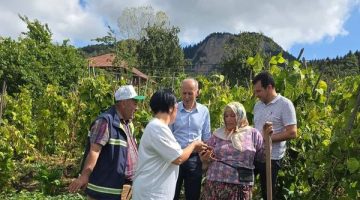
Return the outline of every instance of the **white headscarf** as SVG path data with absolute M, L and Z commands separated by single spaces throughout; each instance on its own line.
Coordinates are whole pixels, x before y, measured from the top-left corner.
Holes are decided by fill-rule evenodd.
M 237 125 L 235 130 L 230 137 L 231 140 L 234 147 L 235 148 L 241 151 L 242 151 L 242 142 L 244 138 L 244 134 L 251 128 L 248 124 L 248 121 L 246 115 L 246 111 L 244 107 L 241 103 L 237 102 L 231 102 L 225 106 L 224 113 L 227 108 L 229 108 L 235 113 Z

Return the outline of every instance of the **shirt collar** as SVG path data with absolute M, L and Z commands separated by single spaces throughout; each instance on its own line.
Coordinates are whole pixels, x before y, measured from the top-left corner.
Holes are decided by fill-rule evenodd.
M 184 107 L 183 102 L 182 101 L 178 103 L 178 110 L 184 112 L 188 112 Z M 199 110 L 198 109 L 198 103 L 196 102 L 194 103 L 196 104 L 195 108 L 192 109 L 191 112 Z
M 278 94 L 277 95 L 269 104 L 273 104 L 280 99 L 281 95 L 280 93 Z
M 265 104 L 265 103 L 261 101 L 262 104 L 267 105 L 273 104 L 280 99 L 281 95 L 279 92 L 276 97 L 270 102 L 267 104 Z

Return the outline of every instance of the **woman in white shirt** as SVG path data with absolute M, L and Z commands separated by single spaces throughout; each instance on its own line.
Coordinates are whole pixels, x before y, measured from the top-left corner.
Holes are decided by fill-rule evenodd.
M 176 96 L 169 90 L 159 90 L 150 98 L 150 106 L 154 114 L 154 118 L 149 122 L 145 129 L 141 139 L 139 149 L 138 164 L 136 170 L 133 186 L 133 199 L 136 200 L 166 200 L 173 199 L 179 170 L 179 165 L 188 159 L 192 152 L 199 152 L 203 150 L 207 147 L 202 141 L 195 141 L 182 150 L 181 147 L 177 142 L 168 126 L 175 121 L 177 110 Z

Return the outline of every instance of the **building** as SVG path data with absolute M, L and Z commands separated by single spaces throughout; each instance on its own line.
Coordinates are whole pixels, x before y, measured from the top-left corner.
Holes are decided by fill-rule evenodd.
M 114 62 L 115 58 L 115 54 L 111 53 L 110 53 L 102 55 L 88 58 L 88 61 L 89 71 L 91 70 L 95 71 L 95 69 L 104 69 L 113 73 L 119 78 L 124 74 L 132 73 L 132 84 L 136 85 L 140 84 L 149 80 L 149 77 L 136 68 L 134 67 L 129 68 L 126 63 L 125 61 L 120 61 L 120 63 L 115 65 Z

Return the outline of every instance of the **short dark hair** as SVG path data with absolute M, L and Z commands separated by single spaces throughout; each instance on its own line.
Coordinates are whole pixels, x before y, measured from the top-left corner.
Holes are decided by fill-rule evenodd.
M 169 113 L 170 108 L 174 107 L 177 101 L 175 96 L 173 93 L 170 89 L 161 89 L 159 90 L 153 94 L 150 100 L 150 106 L 153 113 L 156 114 L 160 112 L 164 112 Z
M 275 82 L 271 74 L 267 71 L 262 71 L 253 78 L 252 83 L 254 85 L 259 81 L 261 81 L 261 84 L 263 88 L 265 88 L 269 85 L 271 85 L 274 89 L 275 87 Z

